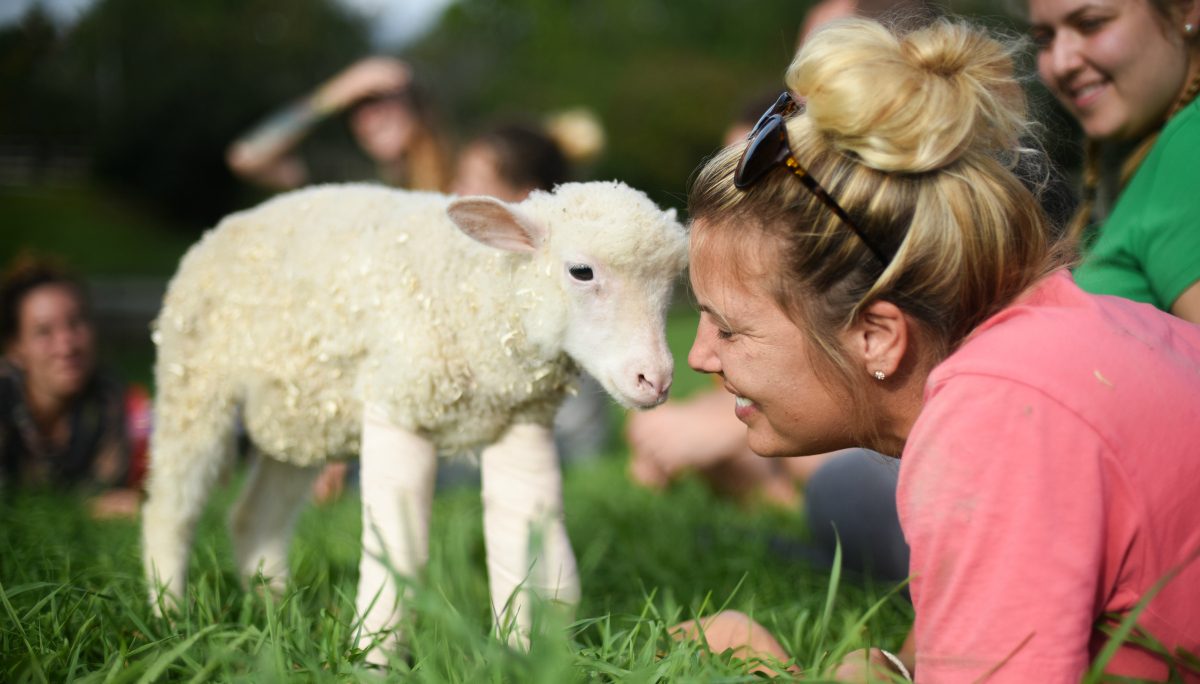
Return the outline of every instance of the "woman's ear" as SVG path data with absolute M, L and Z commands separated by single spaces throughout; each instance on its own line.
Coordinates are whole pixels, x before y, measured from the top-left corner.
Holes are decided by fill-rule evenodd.
M 901 309 L 890 302 L 881 300 L 871 303 L 848 332 L 847 348 L 851 354 L 851 358 L 862 365 L 864 373 L 882 380 L 896 373 L 909 349 L 910 322 Z
M 1185 40 L 1191 40 L 1198 34 L 1200 27 L 1200 0 L 1176 0 L 1176 5 L 1179 10 L 1180 24 L 1179 29 L 1183 30 L 1185 36 Z M 1186 27 L 1191 26 L 1190 33 Z

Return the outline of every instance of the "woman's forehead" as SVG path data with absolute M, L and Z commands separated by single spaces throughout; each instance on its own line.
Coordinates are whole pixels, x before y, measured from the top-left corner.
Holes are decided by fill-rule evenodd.
M 724 283 L 746 289 L 754 289 L 766 281 L 774 279 L 779 265 L 778 255 L 780 251 L 778 241 L 768 236 L 756 227 L 739 228 L 731 225 L 717 226 L 698 221 L 692 223 L 689 239 L 689 268 L 695 284 L 698 275 L 707 283 Z
M 21 300 L 21 311 L 44 311 L 48 309 L 57 309 L 65 307 L 78 308 L 81 303 L 78 293 L 72 285 L 59 282 L 54 282 L 39 285 L 31 289 Z
M 698 261 L 694 259 L 690 262 L 689 273 L 693 292 L 701 309 L 726 318 L 738 318 L 761 315 L 765 310 L 779 308 L 768 288 L 768 274 L 762 269 L 741 264 L 735 259 L 721 258 L 710 253 Z

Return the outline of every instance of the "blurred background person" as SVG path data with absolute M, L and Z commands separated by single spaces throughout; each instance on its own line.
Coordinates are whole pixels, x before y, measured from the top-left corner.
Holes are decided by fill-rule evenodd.
M 365 180 L 362 173 L 345 168 L 323 170 L 319 174 L 297 149 L 319 122 L 346 111 L 350 130 L 359 148 L 375 165 L 374 178 L 394 187 L 439 191 L 446 190 L 449 178 L 448 165 L 437 119 L 427 96 L 415 81 L 408 64 L 390 57 L 372 56 L 354 63 L 297 101 L 277 111 L 235 141 L 227 150 L 227 164 L 238 176 L 261 186 L 276 190 L 292 189 L 314 182 Z
M 89 497 L 89 509 L 95 517 L 134 516 L 138 509 L 149 426 L 149 400 L 144 388 L 125 385 L 97 368 L 95 335 L 83 286 L 75 277 L 52 262 L 22 255 L 7 271 L 0 286 L 0 326 L 6 355 L 0 360 L 0 481 L 6 488 L 74 489 Z
M 455 174 L 451 184 L 451 192 L 457 195 L 489 195 L 507 202 L 520 202 L 535 190 L 549 191 L 559 184 L 568 180 L 568 161 L 559 143 L 545 131 L 530 124 L 513 122 L 496 125 L 469 141 L 458 155 Z
M 1082 201 L 1070 229 L 1084 240 L 1085 257 L 1074 273 L 1078 285 L 1089 292 L 1121 296 L 1150 304 L 1190 321 L 1200 323 L 1200 195 L 1197 190 L 1196 161 L 1200 156 L 1200 38 L 1200 2 L 1161 0 L 1029 0 L 1028 11 L 1040 79 L 1080 125 L 1086 135 Z

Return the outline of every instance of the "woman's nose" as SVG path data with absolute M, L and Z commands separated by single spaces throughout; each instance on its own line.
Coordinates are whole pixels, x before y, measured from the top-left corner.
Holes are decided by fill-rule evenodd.
M 1060 32 L 1053 40 L 1048 49 L 1050 61 L 1051 76 L 1059 80 L 1067 78 L 1075 74 L 1083 65 L 1081 41 L 1078 36 L 1071 32 Z
M 702 319 L 698 325 L 696 335 L 687 358 L 689 366 L 695 371 L 703 373 L 717 373 L 720 369 L 719 361 L 713 349 L 713 341 L 715 337 L 715 328 Z
M 75 354 L 85 347 L 88 341 L 88 331 L 82 327 L 67 326 L 55 332 L 53 339 L 53 347 L 57 353 L 64 354 Z

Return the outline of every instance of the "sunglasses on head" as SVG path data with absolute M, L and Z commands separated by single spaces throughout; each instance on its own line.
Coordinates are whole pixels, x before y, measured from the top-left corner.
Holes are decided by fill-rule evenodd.
M 762 115 L 749 135 L 747 144 L 733 177 L 735 187 L 744 190 L 755 184 L 769 171 L 779 165 L 785 166 L 824 204 L 847 226 L 852 230 L 879 261 L 885 265 L 890 261 L 878 247 L 869 240 L 850 218 L 846 212 L 799 162 L 792 153 L 786 131 L 786 118 L 803 107 L 786 90 L 771 107 Z

